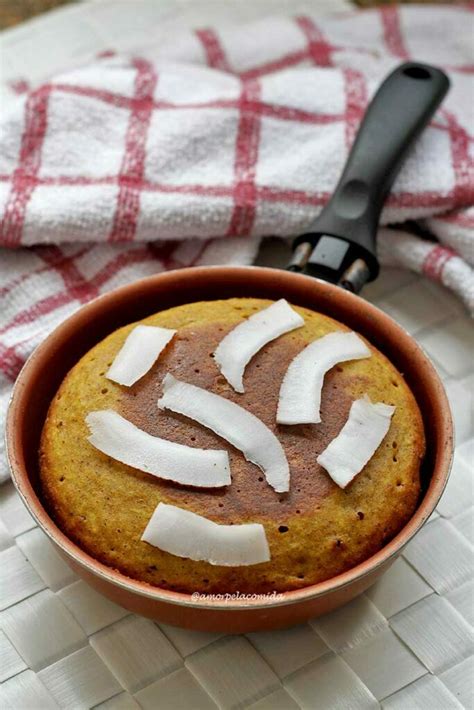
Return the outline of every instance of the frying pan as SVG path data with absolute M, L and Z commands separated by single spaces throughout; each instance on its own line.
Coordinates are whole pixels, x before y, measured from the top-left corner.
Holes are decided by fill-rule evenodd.
M 431 362 L 412 338 L 386 314 L 356 295 L 365 283 L 376 278 L 379 270 L 375 246 L 375 235 L 382 206 L 406 154 L 448 90 L 449 80 L 438 68 L 413 62 L 399 66 L 382 84 L 367 111 L 342 176 L 329 203 L 307 232 L 296 239 L 291 263 L 287 271 L 256 267 L 205 267 L 173 271 L 150 277 L 112 291 L 83 307 L 63 323 L 37 348 L 25 365 L 15 385 L 7 419 L 6 443 L 13 481 L 27 508 L 61 555 L 80 576 L 105 595 L 130 610 L 167 623 L 195 629 L 237 632 L 275 628 L 297 623 L 339 607 L 366 589 L 386 570 L 435 509 L 449 475 L 453 449 L 453 428 L 448 402 L 441 382 Z M 365 336 L 403 373 L 416 398 L 423 417 L 428 449 L 421 471 L 422 496 L 416 511 L 401 532 L 371 558 L 334 578 L 301 589 L 258 599 L 211 599 L 162 589 L 130 578 L 90 557 L 62 533 L 41 503 L 38 468 L 39 440 L 48 407 L 66 373 L 88 350 L 115 329 L 160 310 L 198 300 L 210 300 L 235 296 L 248 296 L 275 299 L 284 297 L 290 302 L 330 315 Z

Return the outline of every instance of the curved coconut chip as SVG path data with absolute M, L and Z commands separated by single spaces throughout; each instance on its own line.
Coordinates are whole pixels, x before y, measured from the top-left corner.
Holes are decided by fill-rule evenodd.
M 130 386 L 146 374 L 156 361 L 161 353 L 176 333 L 175 330 L 152 326 L 138 325 L 131 331 L 106 374 L 107 378 L 122 385 Z
M 231 484 L 229 461 L 227 452 L 223 450 L 205 450 L 186 446 L 153 436 L 140 429 L 113 410 L 103 410 L 89 413 L 85 419 L 91 433 L 87 440 L 97 449 L 114 459 L 131 467 L 166 480 L 171 480 L 179 484 L 200 487 L 219 487 Z
M 317 462 L 325 469 L 336 484 L 344 489 L 364 467 L 373 456 L 388 432 L 395 407 L 381 403 L 372 403 L 366 394 L 364 397 L 353 402 L 348 418 L 338 436 L 333 439 L 325 450 L 317 458 Z
M 235 390 L 240 393 L 244 393 L 243 377 L 246 366 L 259 350 L 271 341 L 286 333 L 304 325 L 304 319 L 292 309 L 285 299 L 281 299 L 268 307 L 253 315 L 238 325 L 223 338 L 215 351 L 214 356 L 222 374 Z
M 213 565 L 226 566 L 246 566 L 269 561 L 270 555 L 264 527 L 260 524 L 221 525 L 199 515 L 172 505 L 159 503 L 154 512 L 142 536 L 142 540 L 173 555 L 199 561 L 206 561 Z
M 177 380 L 168 373 L 163 380 L 163 396 L 158 401 L 158 408 L 168 409 L 193 419 L 213 431 L 242 452 L 247 460 L 261 468 L 265 475 L 268 483 L 278 492 L 289 491 L 289 466 L 283 449 L 278 439 L 261 420 L 242 407 L 218 395 L 196 386 Z
M 316 340 L 303 349 L 291 362 L 286 372 L 280 389 L 277 413 L 277 423 L 284 424 L 319 423 L 321 420 L 320 413 L 321 393 L 325 374 L 338 363 L 351 360 L 366 358 L 371 356 L 371 352 L 362 340 L 353 332 L 332 332 Z

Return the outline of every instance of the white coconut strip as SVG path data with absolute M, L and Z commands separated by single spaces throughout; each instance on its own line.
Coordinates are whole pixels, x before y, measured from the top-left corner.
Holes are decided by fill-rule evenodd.
M 222 374 L 235 390 L 240 393 L 244 393 L 243 376 L 246 366 L 259 350 L 271 341 L 286 333 L 304 325 L 304 319 L 292 309 L 285 299 L 281 299 L 268 307 L 253 315 L 238 325 L 225 336 L 216 349 L 214 356 Z
M 91 433 L 88 439 L 91 444 L 103 453 L 129 466 L 155 476 L 181 484 L 199 487 L 219 487 L 231 484 L 229 460 L 227 452 L 223 450 L 193 448 L 153 436 L 140 429 L 113 410 L 103 410 L 89 413 L 85 419 Z
M 213 565 L 226 566 L 246 566 L 270 561 L 270 553 L 264 527 L 260 524 L 220 525 L 202 516 L 172 505 L 159 503 L 154 512 L 142 536 L 142 540 L 173 555 L 199 561 L 206 561 Z
M 336 484 L 342 488 L 346 487 L 351 481 L 364 467 L 375 453 L 389 430 L 391 419 L 396 407 L 380 403 L 373 404 L 366 394 L 364 397 L 353 402 L 348 418 L 338 436 L 333 439 L 325 450 L 317 458 L 317 462 L 324 467 Z
M 106 375 L 107 378 L 122 385 L 131 386 L 149 371 L 161 353 L 176 333 L 175 330 L 152 326 L 138 325 L 131 331 L 114 360 Z
M 277 423 L 284 424 L 319 423 L 321 419 L 320 412 L 321 394 L 325 374 L 338 363 L 346 361 L 370 357 L 372 353 L 362 340 L 353 332 L 332 332 L 316 340 L 303 349 L 291 362 L 286 372 L 280 388 L 279 399 L 277 411 Z
M 169 409 L 192 419 L 213 431 L 242 452 L 247 460 L 257 465 L 264 472 L 267 482 L 278 492 L 289 491 L 289 466 L 283 449 L 278 439 L 261 420 L 242 407 L 218 395 L 196 386 L 177 380 L 168 373 L 163 380 L 163 395 L 158 402 L 158 408 Z

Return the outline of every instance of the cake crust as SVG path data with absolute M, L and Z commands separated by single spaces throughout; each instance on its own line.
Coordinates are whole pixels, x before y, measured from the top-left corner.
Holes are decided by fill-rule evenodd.
M 181 591 L 261 593 L 296 589 L 333 577 L 370 557 L 392 538 L 412 516 L 420 494 L 419 469 L 425 446 L 422 420 L 416 401 L 403 378 L 385 356 L 369 344 L 373 357 L 339 364 L 326 375 L 322 395 L 322 424 L 289 426 L 276 425 L 275 417 L 280 384 L 289 362 L 306 344 L 331 331 L 349 329 L 329 317 L 296 306 L 306 325 L 271 342 L 254 357 L 245 370 L 245 394 L 236 394 L 220 373 L 212 355 L 220 339 L 240 321 L 272 303 L 264 299 L 235 299 L 193 303 L 158 313 L 140 322 L 179 330 L 148 374 L 128 389 L 106 379 L 105 373 L 135 323 L 117 330 L 87 353 L 67 375 L 50 407 L 43 431 L 40 454 L 42 492 L 48 509 L 63 531 L 93 557 L 133 578 L 166 588 Z M 226 448 L 230 455 L 232 484 L 226 488 L 205 490 L 182 486 L 145 474 L 107 457 L 89 444 L 85 416 L 91 411 L 112 408 L 147 432 L 183 444 L 204 448 Z M 277 494 L 266 482 L 262 472 L 232 446 L 190 419 L 157 408 L 162 379 L 166 373 L 231 399 L 257 416 L 280 438 L 290 464 L 291 478 L 289 494 Z M 263 523 L 270 548 L 272 561 L 248 567 L 219 567 L 173 556 L 144 542 L 140 538 L 158 502 L 175 504 L 223 524 Z M 347 418 L 352 401 L 364 395 L 396 406 L 388 435 L 365 468 L 344 491 L 340 489 L 316 462 L 316 457 L 339 432 Z

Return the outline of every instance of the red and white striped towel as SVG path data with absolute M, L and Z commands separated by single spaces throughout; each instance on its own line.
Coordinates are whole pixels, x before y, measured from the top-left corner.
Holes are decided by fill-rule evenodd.
M 0 173 L 0 209 L 3 216 L 0 245 L 8 246 L 86 241 L 111 243 L 171 239 L 298 234 L 302 232 L 331 194 L 368 101 L 383 77 L 402 59 L 417 58 L 444 65 L 454 84 L 442 107 L 408 159 L 394 187 L 383 216 L 384 224 L 430 216 L 474 205 L 474 185 L 468 168 L 473 155 L 472 102 L 474 64 L 469 57 L 473 13 L 467 8 L 384 8 L 379 11 L 346 13 L 318 24 L 309 17 L 267 19 L 226 30 L 199 30 L 142 53 L 141 58 L 107 58 L 51 79 L 20 101 L 2 123 Z
M 263 235 L 291 236 L 302 232 L 331 194 L 368 101 L 381 80 L 400 61 L 412 58 L 445 67 L 453 86 L 441 109 L 414 148 L 394 186 L 383 215 L 383 224 L 418 219 L 439 239 L 439 244 L 382 228 L 379 236 L 382 261 L 406 266 L 446 283 L 473 309 L 474 205 L 472 110 L 474 60 L 471 55 L 473 6 L 400 7 L 390 6 L 367 12 L 353 11 L 321 20 L 310 17 L 276 17 L 223 29 L 203 28 L 140 49 L 139 57 L 102 57 L 92 64 L 55 77 L 21 97 L 3 118 L 0 140 L 0 276 L 1 282 L 0 371 L 6 385 L 0 387 L 0 397 L 7 398 L 8 385 L 33 347 L 61 320 L 90 298 L 117 285 L 163 269 L 202 263 L 251 263 Z

